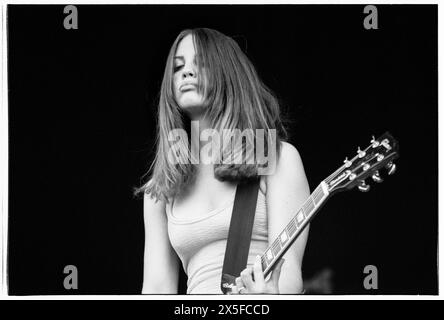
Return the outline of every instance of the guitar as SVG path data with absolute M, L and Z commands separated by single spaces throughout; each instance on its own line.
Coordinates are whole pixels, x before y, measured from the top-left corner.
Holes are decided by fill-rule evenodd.
M 363 150 L 358 149 L 357 153 L 350 161 L 346 158 L 343 165 L 322 181 L 306 200 L 298 211 L 279 235 L 261 256 L 262 269 L 266 278 L 272 270 L 275 265 L 319 211 L 329 197 L 338 192 L 352 189 L 356 187 L 363 192 L 368 192 L 370 187 L 365 180 L 371 176 L 376 183 L 382 183 L 383 179 L 380 175 L 379 170 L 383 168 L 388 169 L 388 175 L 394 174 L 396 170 L 396 166 L 393 162 L 399 155 L 398 142 L 387 132 L 377 139 L 373 137 L 369 146 Z M 227 275 L 227 280 L 223 284 L 224 288 L 231 288 L 235 283 L 235 277 Z

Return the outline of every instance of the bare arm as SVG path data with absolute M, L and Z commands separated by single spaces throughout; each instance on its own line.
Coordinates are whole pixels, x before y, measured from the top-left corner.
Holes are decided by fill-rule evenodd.
M 167 231 L 167 219 L 165 209 L 165 202 L 161 201 L 156 202 L 145 194 L 144 199 L 144 215 L 145 237 L 144 264 L 144 274 L 142 294 L 178 294 L 179 260 L 176 253 L 170 243 Z
M 266 177 L 266 189 L 268 224 L 268 234 L 269 246 L 275 240 L 310 194 L 309 188 L 300 156 L 297 150 L 291 144 L 283 143 L 281 154 L 274 173 Z M 236 278 L 236 286 L 233 287 L 233 293 L 271 293 L 300 294 L 303 290 L 303 284 L 301 268 L 303 256 L 308 235 L 308 225 L 294 243 L 287 251 L 284 256 L 285 264 L 281 259 L 275 266 L 268 280 L 264 279 L 260 256 L 256 257 L 255 263 L 253 267 L 248 267 L 241 272 L 240 277 Z M 252 276 L 254 273 L 254 281 Z
M 308 183 L 300 156 L 295 147 L 287 143 L 283 143 L 281 156 L 278 163 L 274 174 L 267 177 L 267 197 L 268 225 L 269 245 L 276 239 L 310 194 Z M 301 270 L 303 257 L 308 235 L 309 226 L 301 233 L 293 245 L 288 250 L 283 257 L 286 261 L 282 266 L 279 282 L 279 293 L 296 294 L 302 292 L 303 288 L 302 274 Z

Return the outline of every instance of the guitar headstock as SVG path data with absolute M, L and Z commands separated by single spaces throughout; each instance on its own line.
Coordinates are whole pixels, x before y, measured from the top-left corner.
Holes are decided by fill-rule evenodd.
M 377 139 L 373 137 L 368 147 L 362 150 L 358 148 L 356 156 L 349 160 L 346 158 L 343 165 L 325 180 L 327 184 L 330 193 L 353 188 L 357 186 L 361 192 L 369 192 L 370 186 L 364 181 L 371 176 L 373 180 L 378 183 L 384 182 L 379 173 L 380 169 L 385 168 L 388 170 L 388 174 L 391 175 L 397 170 L 393 160 L 399 157 L 397 141 L 387 132 Z

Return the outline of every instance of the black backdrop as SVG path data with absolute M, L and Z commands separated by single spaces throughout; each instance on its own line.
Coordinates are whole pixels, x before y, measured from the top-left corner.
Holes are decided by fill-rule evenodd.
M 132 188 L 139 185 L 152 157 L 155 128 L 155 104 L 169 47 L 179 32 L 186 27 L 211 27 L 235 38 L 253 62 L 265 83 L 274 90 L 292 119 L 291 141 L 300 151 L 312 190 L 360 146 L 367 146 L 371 136 L 389 130 L 400 142 L 401 158 L 397 161 L 399 172 L 365 194 L 353 190 L 333 197 L 313 222 L 304 260 L 303 277 L 309 278 L 325 267 L 333 270 L 334 292 L 340 294 L 437 294 L 437 120 L 437 6 L 378 6 L 378 31 L 363 28 L 364 5 L 262 6 L 206 6 L 177 5 L 155 6 L 102 6 L 78 5 L 79 30 L 64 30 L 63 5 L 8 6 L 8 39 L 10 155 L 9 172 L 9 294 L 138 294 L 142 285 L 144 230 L 141 198 L 133 198 Z M 79 270 L 79 290 L 66 291 L 63 286 L 63 267 L 74 264 Z M 378 290 L 368 291 L 363 288 L 364 266 L 371 264 L 378 267 Z M 185 277 L 182 272 L 180 290 L 184 292 Z

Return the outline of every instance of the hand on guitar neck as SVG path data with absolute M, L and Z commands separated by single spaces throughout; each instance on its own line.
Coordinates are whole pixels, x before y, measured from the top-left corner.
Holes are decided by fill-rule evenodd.
M 248 267 L 241 272 L 240 277 L 236 277 L 236 285 L 232 287 L 230 294 L 279 294 L 279 289 L 278 284 L 282 266 L 286 259 L 280 259 L 276 264 L 269 279 L 265 280 L 264 272 L 262 266 L 261 257 L 257 255 L 255 263 L 252 267 Z

